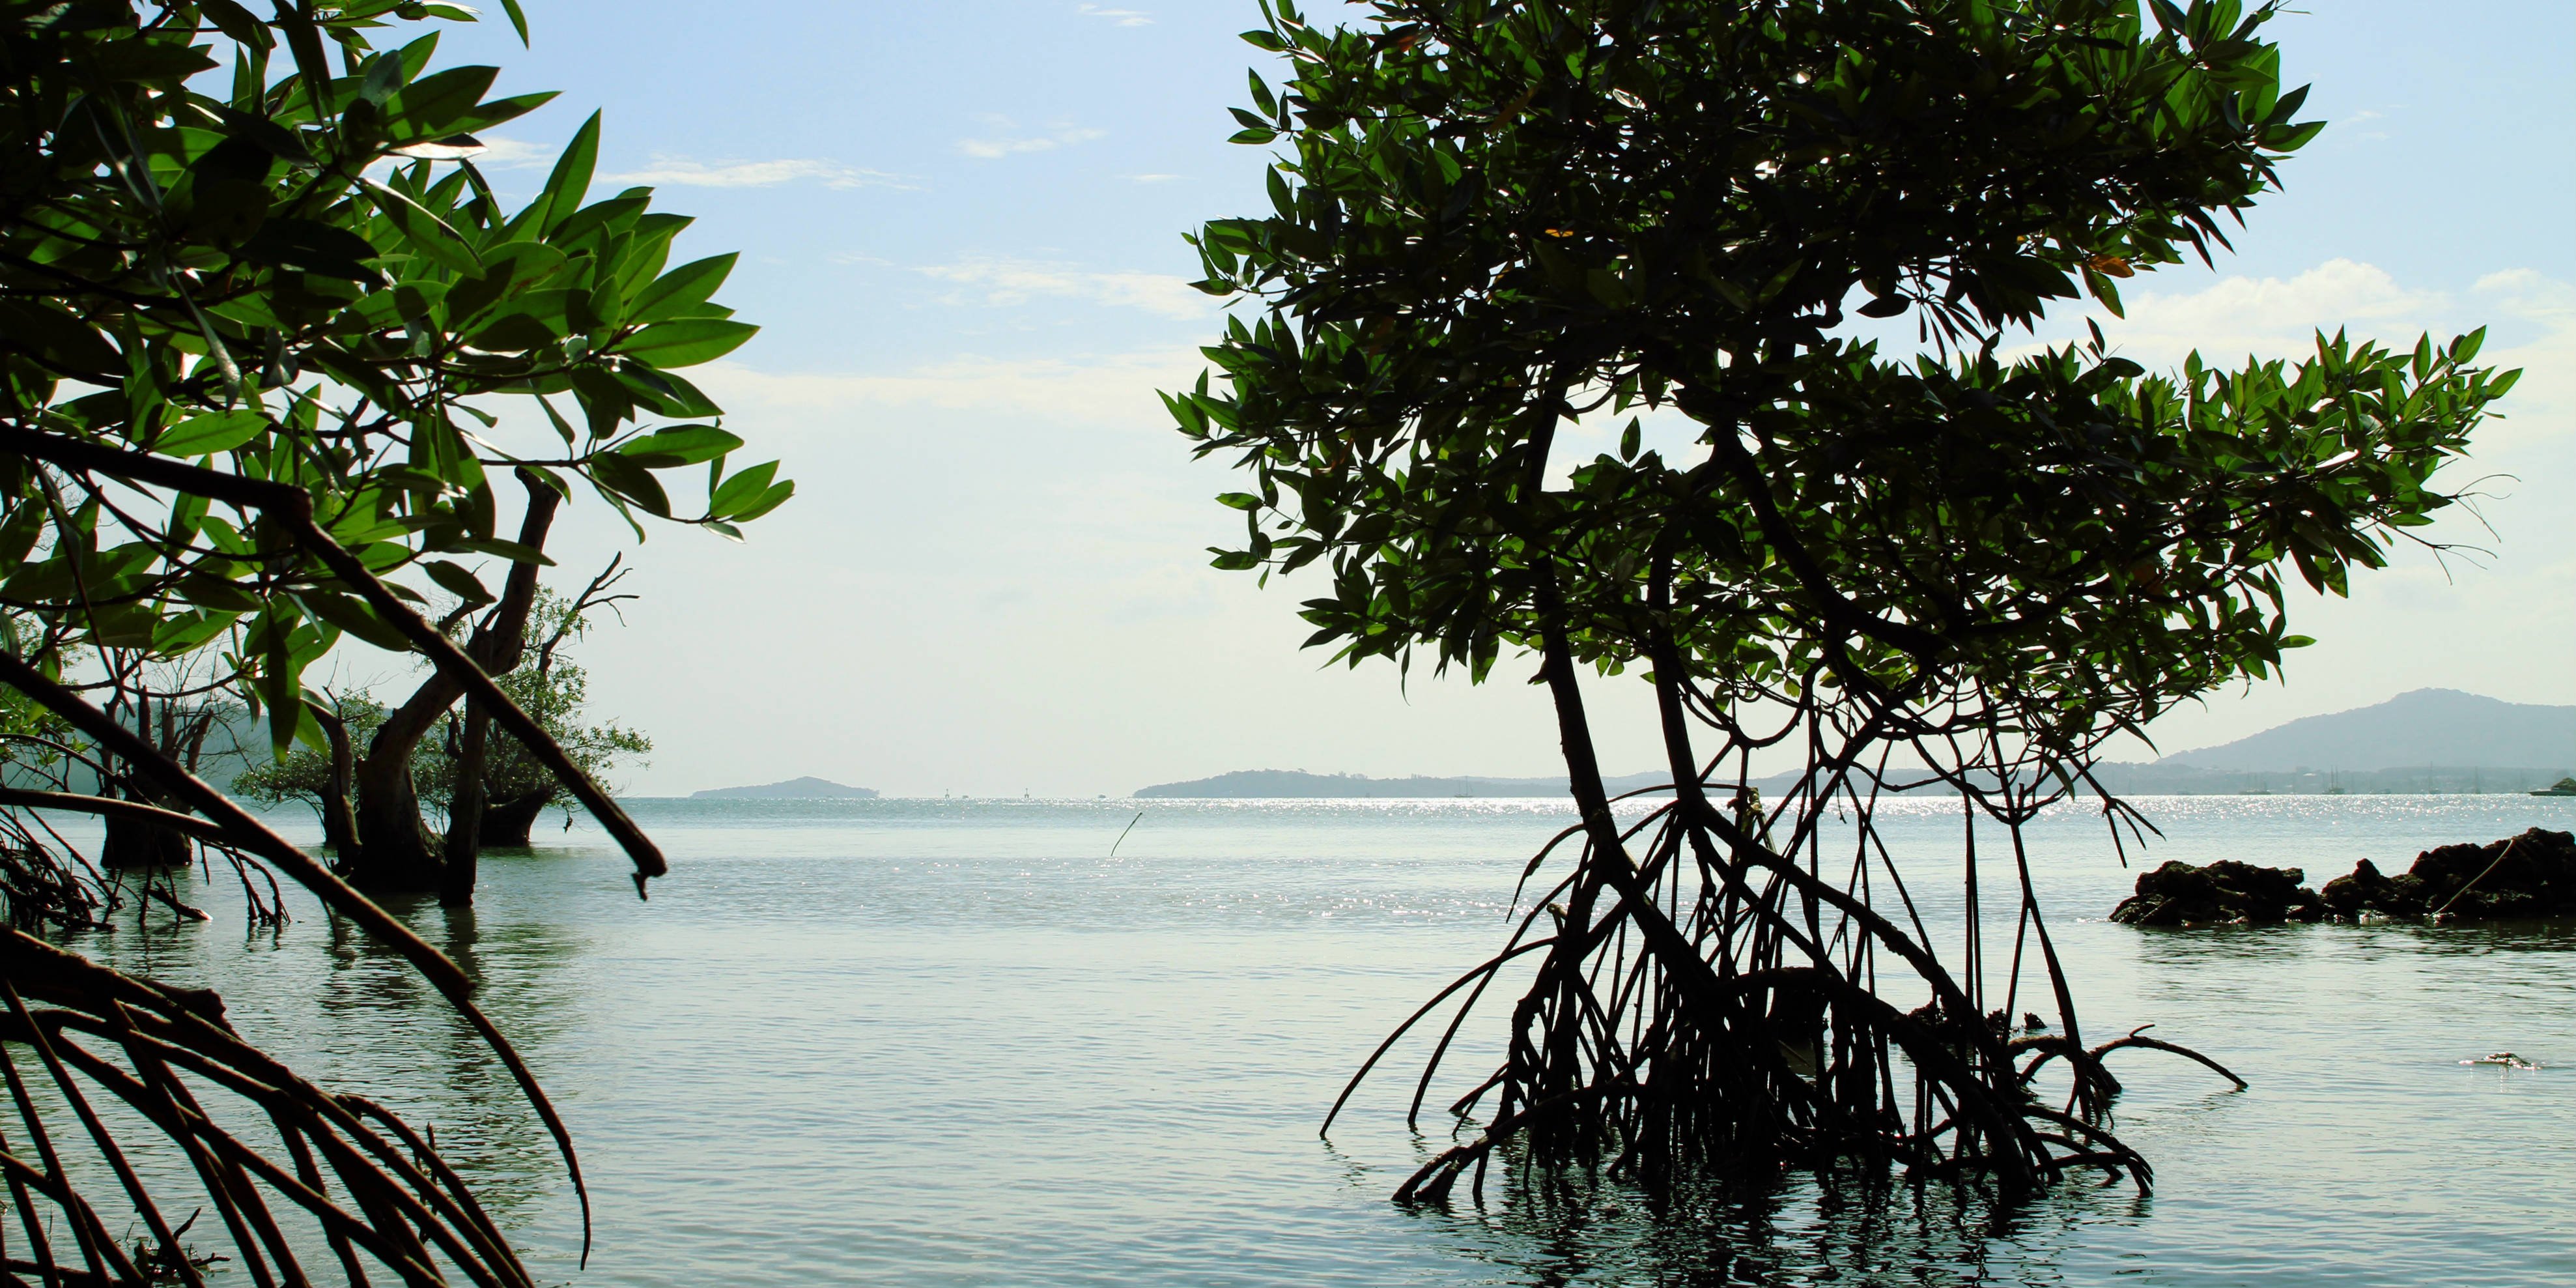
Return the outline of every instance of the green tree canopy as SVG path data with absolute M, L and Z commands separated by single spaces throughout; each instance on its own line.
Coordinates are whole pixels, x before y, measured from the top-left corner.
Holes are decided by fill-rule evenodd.
M 686 218 L 653 211 L 648 188 L 591 196 L 600 121 L 586 122 L 529 203 L 508 210 L 473 166 L 474 132 L 517 118 L 552 96 L 488 97 L 493 67 L 431 68 L 436 32 L 381 50 L 372 41 L 423 7 L 373 2 L 326 10 L 288 4 L 270 21 L 223 1 L 162 7 L 146 20 L 117 5 L 10 5 L 11 92 L 0 138 L 9 176 L 0 192 L 0 500 L 0 604 L 44 620 L 44 658 L 87 643 L 173 653 L 220 646 L 268 707 L 281 744 L 300 727 L 300 673 L 345 633 L 387 649 L 421 648 L 401 582 L 370 583 L 407 567 L 469 601 L 495 597 L 458 557 L 543 560 L 499 535 L 493 467 L 513 467 L 552 491 L 591 491 L 620 513 L 670 517 L 731 534 L 793 493 L 772 464 L 727 469 L 742 440 L 710 422 L 720 409 L 675 372 L 730 352 L 755 331 L 711 300 L 735 257 L 668 263 Z M 660 473 L 707 466 L 705 502 L 678 507 Z
M 596 779 L 653 750 L 649 735 L 612 719 L 590 720 L 587 671 L 567 651 L 590 627 L 581 605 L 555 592 L 540 589 L 531 613 L 530 634 L 539 642 L 533 660 L 495 678 L 499 686 L 586 773 Z M 307 803 L 326 819 L 336 797 L 344 808 L 351 789 L 345 766 L 335 771 L 333 748 L 297 745 L 281 757 L 247 765 L 231 782 L 235 793 L 264 805 Z M 575 798 L 553 770 L 514 738 L 503 735 L 483 769 L 484 792 L 489 801 L 514 803 L 513 818 L 521 822 L 548 805 L 570 806 Z M 454 787 L 454 754 L 463 720 L 451 714 L 440 734 L 415 746 L 409 766 L 424 801 L 444 809 L 449 806 Z M 326 716 L 341 723 L 344 744 L 363 745 L 386 719 L 387 707 L 367 690 L 332 695 Z
M 7 809 L 77 808 L 178 833 L 296 880 L 415 964 L 492 1046 L 572 1160 L 568 1135 L 515 1052 L 474 1006 L 460 968 L 129 726 L 147 708 L 125 662 L 197 660 L 264 713 L 280 751 L 318 727 L 304 675 L 342 641 L 421 657 L 568 784 L 634 859 L 638 887 L 665 868 L 658 851 L 580 764 L 418 608 L 441 591 L 514 626 L 544 552 L 503 535 L 500 483 L 514 478 L 528 498 L 519 533 L 540 531 L 561 501 L 594 497 L 630 523 L 662 518 L 731 535 L 793 494 L 774 462 L 736 466 L 743 443 L 680 372 L 733 351 L 755 332 L 713 299 L 735 257 L 671 262 L 685 218 L 655 210 L 649 189 L 593 193 L 600 119 L 579 128 L 530 201 L 508 207 L 474 166 L 478 132 L 518 119 L 551 95 L 492 96 L 492 66 L 435 67 L 436 22 L 473 20 L 465 7 L 405 0 L 278 0 L 264 17 L 234 0 L 0 0 L 0 611 L 9 629 L 0 682 L 67 724 L 134 797 L 5 790 Z M 186 1131 L 211 1206 L 245 1262 L 303 1280 L 287 1246 L 256 1240 L 269 1203 L 321 1216 L 354 1282 L 362 1253 L 386 1280 L 529 1284 L 531 1277 L 456 1177 L 401 1124 L 367 1120 L 241 1045 L 202 998 L 117 975 L 14 931 L 0 931 L 0 979 L 82 1033 L 118 1033 L 132 1068 L 91 1082 L 45 1056 L 62 1101 L 127 1096 L 157 1125 L 197 1094 L 170 1073 L 174 1063 L 246 1087 L 342 1192 L 372 1195 L 362 1217 L 332 1208 L 308 1159 L 305 1188 L 255 1188 L 241 1160 L 257 1153 L 199 1114 Z M 32 1273 L 116 1283 L 194 1274 L 175 1232 L 131 1177 L 124 1192 L 152 1231 L 146 1274 L 63 1175 L 39 1186 L 63 1241 L 47 1249 L 36 1208 L 25 1209 Z M 75 859 L 40 845 L 60 886 L 11 885 L 10 915 L 87 925 Z M 499 596 L 469 563 L 480 557 L 514 569 Z M 704 501 L 673 483 L 703 472 Z M 518 0 L 501 3 L 525 39 Z
M 1870 805 L 1888 776 L 1938 779 L 2013 832 L 2111 738 L 2235 677 L 2270 675 L 2290 647 L 2282 568 L 2331 593 L 2454 500 L 2433 477 L 2514 378 L 2474 366 L 2481 335 L 2391 349 L 2334 335 L 2303 359 L 2147 373 L 2108 340 L 2020 354 L 2008 347 L 2061 300 L 2120 310 L 2119 281 L 2216 250 L 2320 125 L 2301 122 L 2263 28 L 2279 6 L 2118 0 L 1373 0 L 1338 28 L 1271 0 L 1247 41 L 1288 61 L 1284 86 L 1253 75 L 1236 142 L 1277 148 L 1264 212 L 1202 228 L 1203 290 L 1236 302 L 1206 378 L 1166 400 L 1197 451 L 1239 464 L 1247 535 L 1216 566 L 1328 577 L 1303 607 L 1315 647 L 1487 674 L 1508 649 L 1542 653 L 1585 830 L 1582 857 L 1553 889 L 1554 937 L 1515 940 L 1506 955 L 1547 947 L 1521 1011 L 1488 1133 L 1429 1165 L 1404 1191 L 1435 1195 L 1518 1131 L 1536 1132 L 1540 1162 L 1588 1161 L 1613 1144 L 1640 1174 L 1788 1149 L 1948 1156 L 2029 1184 L 2086 1159 L 2146 1171 L 2090 1120 L 2065 1127 L 2029 1105 L 1986 1010 L 1978 949 L 1954 972 L 1869 903 Z M 1574 668 L 1649 670 L 1677 798 L 1632 845 L 1606 803 Z M 1765 812 L 1744 779 L 1754 751 L 1779 745 L 1809 772 Z M 1930 1018 L 1895 1013 L 1869 984 L 1882 951 L 1932 990 Z M 1823 877 L 1815 847 L 1848 810 L 1862 821 L 1851 879 Z M 1582 417 L 1629 418 L 1617 451 L 1576 458 L 1566 427 Z M 1644 416 L 1682 424 L 1687 450 L 1646 450 Z M 1896 354 L 1864 337 L 1910 323 L 1923 353 Z M 2072 1042 L 2073 1012 L 2042 926 L 2038 943 Z M 1882 1078 L 1900 1047 L 1927 1099 Z M 1781 1063 L 1780 1043 L 1817 1054 L 1806 1073 Z M 1711 801 L 1722 769 L 1737 806 Z

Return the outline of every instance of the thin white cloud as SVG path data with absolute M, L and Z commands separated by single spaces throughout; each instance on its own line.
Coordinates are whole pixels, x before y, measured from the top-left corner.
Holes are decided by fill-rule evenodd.
M 978 118 L 997 132 L 992 136 L 960 139 L 955 146 L 961 154 L 980 159 L 1000 159 L 1011 155 L 1042 152 L 1103 137 L 1105 132 L 1096 128 L 1060 125 L 1039 133 L 1022 133 L 1010 118 L 993 115 Z
M 471 158 L 478 166 L 486 168 L 511 168 L 553 163 L 558 151 L 520 139 L 494 135 L 484 135 L 477 138 L 484 150 Z
M 2377 266 L 2338 257 L 2289 279 L 2230 276 L 2197 291 L 2160 292 L 2150 289 L 2154 276 L 2139 277 L 2124 285 L 2125 321 L 2101 320 L 2104 330 L 2122 350 L 2171 362 L 2194 348 L 2213 361 L 2257 352 L 2272 355 L 2309 349 L 2314 333 L 2350 327 L 2357 335 L 2416 319 L 2414 326 L 2445 310 L 2448 302 L 2442 293 L 2407 289 Z
M 1169 417 L 1156 392 L 1188 387 L 1208 364 L 1194 347 L 1178 346 L 1162 349 L 1055 359 L 1000 358 L 966 354 L 891 374 L 765 372 L 725 361 L 692 372 L 692 379 L 736 415 L 760 410 L 805 413 L 903 408 L 970 409 L 1055 420 L 1155 428 L 1168 427 Z
M 1107 20 L 1120 27 L 1140 27 L 1153 23 L 1149 12 L 1118 8 L 1112 8 L 1090 3 L 1082 3 L 1077 6 L 1077 13 L 1085 16 Z
M 605 177 L 609 181 L 651 185 L 730 188 L 775 186 L 813 180 L 833 189 L 882 188 L 917 190 L 917 186 L 901 176 L 822 159 L 787 159 L 709 163 L 667 154 L 655 154 L 649 168 Z
M 2470 305 L 2471 322 L 2518 320 L 2537 325 L 2540 333 L 2524 341 L 2482 351 L 2479 362 L 2525 372 L 2503 405 L 2514 438 L 2536 440 L 2576 428 L 2576 285 L 2552 279 L 2532 270 L 2515 270 L 2487 275 L 2474 285 Z
M 1215 300 L 1191 287 L 1183 277 L 1156 274 L 1088 271 L 1056 263 L 1002 258 L 977 258 L 950 264 L 923 266 L 914 271 L 962 288 L 957 299 L 992 306 L 1016 306 L 1042 297 L 1076 299 L 1107 306 L 1140 308 L 1170 318 L 1189 319 L 1204 317 L 1219 308 Z
M 1173 181 L 1182 177 L 1176 174 L 1154 173 L 1127 175 L 1130 181 L 1141 184 L 1153 184 Z
M 469 159 L 481 170 L 510 170 L 552 164 L 557 155 L 555 150 L 515 138 L 488 135 L 477 137 L 472 146 L 454 147 L 438 143 L 426 143 L 377 161 L 369 170 L 380 171 L 423 160 L 444 164 Z
M 2501 418 L 2478 429 L 2480 456 L 2524 448 L 2576 430 L 2576 286 L 2526 268 L 2490 273 L 2461 293 L 2411 289 L 2375 265 L 2338 258 L 2290 278 L 2225 277 L 2197 291 L 2158 292 L 2136 289 L 2154 281 L 2152 275 L 2125 283 L 2126 320 L 2114 319 L 2096 308 L 2091 313 L 2117 352 L 2154 368 L 2172 368 L 2195 349 L 2214 365 L 2228 366 L 2247 357 L 2299 359 L 2312 353 L 2317 333 L 2348 332 L 2351 337 L 2405 350 L 2426 333 L 2439 345 L 2482 325 L 2494 328 L 2477 364 L 2525 372 L 2515 389 L 2496 409 Z M 2080 324 L 2056 331 L 2057 342 L 2081 336 Z

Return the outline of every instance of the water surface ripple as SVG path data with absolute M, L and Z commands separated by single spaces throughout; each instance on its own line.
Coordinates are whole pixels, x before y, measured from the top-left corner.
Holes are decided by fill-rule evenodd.
M 2065 811 L 2036 826 L 2034 858 L 2090 1036 L 2151 1022 L 2252 1078 L 2243 1094 L 2166 1056 L 2130 1053 L 2119 1128 L 2158 1165 L 2156 1194 L 2078 1186 L 2008 1213 L 1954 1191 L 1793 1174 L 1774 1186 L 1686 1195 L 1660 1210 L 1618 1189 L 1495 1197 L 1486 1208 L 1401 1212 L 1385 1196 L 1441 1139 L 1413 1139 L 1402 1124 L 1406 1058 L 1321 1141 L 1313 1129 L 1342 1079 L 1393 1021 L 1500 941 L 1505 902 L 1525 858 L 1571 814 L 1553 802 L 636 802 L 633 811 L 672 854 L 674 872 L 641 904 L 599 834 L 578 826 L 527 854 L 489 856 L 478 910 L 397 909 L 482 978 L 484 999 L 566 1110 L 593 1181 L 600 1245 L 583 1273 L 568 1186 L 498 1067 L 402 966 L 301 899 L 292 927 L 249 939 L 222 881 L 198 891 L 214 923 L 90 934 L 81 945 L 127 968 L 223 988 L 238 1027 L 308 1073 L 432 1121 L 549 1280 L 591 1285 L 1060 1285 L 2379 1284 L 2576 1284 L 2576 926 L 2143 931 L 2099 920 L 2132 881 L 2092 817 Z M 2509 797 L 2272 797 L 2145 801 L 2166 834 L 2150 857 L 2304 865 L 2319 882 L 2364 856 L 2401 868 L 2420 847 L 2576 823 L 2576 801 Z M 1886 821 L 1936 938 L 1960 932 L 1955 803 L 1906 801 Z M 2507 1048 L 2549 1067 L 2519 1072 L 2458 1062 Z M 1493 1030 L 1470 1030 L 1457 1075 L 1489 1060 Z

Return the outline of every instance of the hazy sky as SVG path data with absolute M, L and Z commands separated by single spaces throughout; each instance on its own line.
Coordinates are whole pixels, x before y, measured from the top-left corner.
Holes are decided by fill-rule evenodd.
M 1293 614 L 1311 576 L 1271 585 L 1208 569 L 1203 548 L 1241 530 L 1209 497 L 1230 487 L 1220 467 L 1192 463 L 1153 394 L 1194 377 L 1217 318 L 1179 236 L 1204 219 L 1261 210 L 1261 150 L 1225 145 L 1255 51 L 1235 38 L 1257 18 L 1250 0 L 868 2 L 527 0 L 536 44 L 521 51 L 500 22 L 450 31 L 440 61 L 499 62 L 502 91 L 561 89 L 558 103 L 505 129 L 494 160 L 538 166 L 593 107 L 606 109 L 603 181 L 655 184 L 661 206 L 700 217 L 681 254 L 745 253 L 725 300 L 766 330 L 725 363 L 696 372 L 755 450 L 783 458 L 801 493 L 739 544 L 665 530 L 634 554 L 643 600 L 582 650 L 597 705 L 654 736 L 652 765 L 623 776 L 627 791 L 656 795 L 812 774 L 901 794 L 1092 795 L 1238 768 L 1493 775 L 1559 772 L 1551 717 L 1517 666 L 1480 690 L 1419 676 L 1404 694 L 1391 667 L 1322 670 Z M 2358 582 L 2351 602 L 2297 604 L 2293 624 L 2322 642 L 2295 658 L 2290 678 L 2174 714 L 2156 732 L 2172 751 L 2434 685 L 2531 702 L 2576 703 L 2576 213 L 2570 210 L 2576 152 L 2576 4 L 2566 0 L 2311 0 L 2275 25 L 2289 83 L 2314 82 L 2307 113 L 2334 125 L 2284 169 L 2289 191 L 2265 201 L 2218 270 L 2172 270 L 2129 284 L 2130 321 L 2105 327 L 2132 357 L 2168 365 L 2195 344 L 2212 356 L 2297 352 L 2317 325 L 2400 342 L 2492 324 L 2488 358 L 2533 369 L 2460 477 L 2486 475 L 2493 538 L 2471 523 L 2438 530 L 2495 551 L 2442 568 L 2419 554 Z M 1642 768 L 1657 758 L 1633 684 L 1616 683 L 1597 700 L 1609 769 Z M 570 576 L 630 537 L 594 500 L 572 507 L 556 541 Z M 501 186 L 531 192 L 543 171 L 503 168 Z

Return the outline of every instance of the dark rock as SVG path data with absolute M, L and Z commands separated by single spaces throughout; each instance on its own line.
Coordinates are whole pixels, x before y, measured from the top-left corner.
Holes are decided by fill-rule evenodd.
M 2173 860 L 2139 877 L 2134 895 L 2115 910 L 2111 919 L 2130 924 L 2166 926 L 2220 924 L 2272 925 L 2291 920 L 2314 921 L 2324 915 L 2327 905 L 2317 892 L 2303 887 L 2304 870 L 2270 868 L 2224 859 L 2203 868 Z
M 2576 914 L 2576 834 L 2533 828 L 2516 837 L 2483 846 L 2453 845 L 2422 852 L 2406 876 L 2390 883 L 2410 911 L 2462 920 L 2539 917 Z
M 2393 903 L 2392 883 L 2369 859 L 2359 860 L 2354 873 L 2328 881 L 2321 892 L 2323 900 L 2336 914 L 2349 917 L 2367 910 L 2384 909 Z
M 2421 852 L 2408 871 L 2390 876 L 2365 858 L 2351 874 L 2326 882 L 2314 909 L 2292 908 L 2289 916 L 2307 921 L 2327 912 L 2344 921 L 2373 916 L 2415 919 L 2438 914 L 2444 922 L 2576 915 L 2576 834 L 2535 828 L 2515 837 L 2484 845 L 2456 844 Z M 2208 915 L 2213 905 L 2204 887 L 2217 881 L 2215 877 L 2166 876 L 2169 871 L 2200 875 L 2203 870 L 2172 862 L 2140 879 L 2138 897 L 2126 901 L 2114 918 L 2144 924 L 2189 924 L 2236 919 Z M 2277 891 L 2280 882 L 2274 878 L 2262 891 Z M 2212 864 L 2208 874 L 2232 865 Z M 2248 871 L 2278 873 L 2237 864 Z

